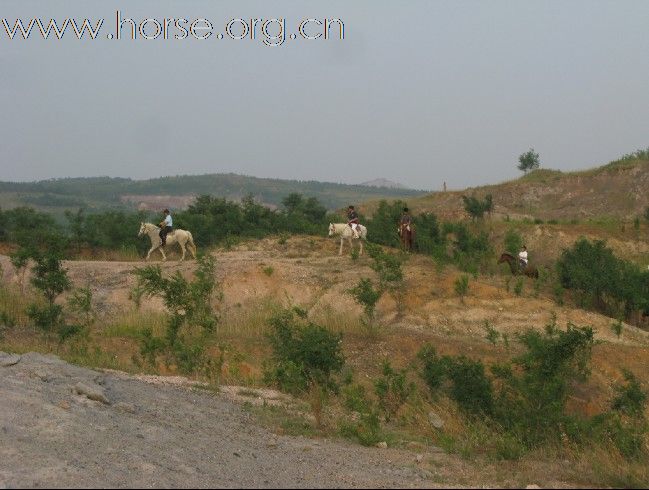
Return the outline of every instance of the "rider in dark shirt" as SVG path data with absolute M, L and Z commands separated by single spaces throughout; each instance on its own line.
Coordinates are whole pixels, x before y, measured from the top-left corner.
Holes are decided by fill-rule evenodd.
M 348 220 L 348 224 L 352 229 L 355 238 L 359 238 L 358 232 L 357 228 L 359 223 L 359 219 L 358 215 L 355 210 L 353 205 L 349 205 L 347 215 Z
M 406 206 L 403 210 L 403 212 L 400 220 L 400 224 L 410 226 L 412 222 L 412 218 L 409 213 L 409 210 Z

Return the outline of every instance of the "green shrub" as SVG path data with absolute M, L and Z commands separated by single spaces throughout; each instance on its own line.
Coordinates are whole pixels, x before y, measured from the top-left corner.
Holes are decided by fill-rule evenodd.
M 469 286 L 469 279 L 468 275 L 463 274 L 456 279 L 454 283 L 454 288 L 456 293 L 460 298 L 463 303 L 464 298 L 468 292 Z
M 158 296 L 162 298 L 168 314 L 165 336 L 161 338 L 155 337 L 150 329 L 145 331 L 141 343 L 141 353 L 151 364 L 155 364 L 158 355 L 165 355 L 168 362 L 173 360 L 181 372 L 190 374 L 203 367 L 207 361 L 204 356 L 205 335 L 213 332 L 219 320 L 212 307 L 212 302 L 217 286 L 215 278 L 215 259 L 210 255 L 198 257 L 193 281 L 189 282 L 178 271 L 169 277 L 164 277 L 160 266 L 150 266 L 135 269 L 134 273 L 138 278 L 137 290 L 148 296 Z
M 521 235 L 514 229 L 511 228 L 507 230 L 504 240 L 505 251 L 511 254 L 516 257 L 521 249 L 523 245 L 523 239 Z
M 366 411 L 370 408 L 370 404 L 367 399 L 364 386 L 357 384 L 349 384 L 342 389 L 342 393 L 345 407 L 350 410 L 356 412 L 361 413 Z
M 611 324 L 611 329 L 619 339 L 620 335 L 621 336 L 623 329 L 623 324 L 621 320 L 619 320 Z
M 493 409 L 493 388 L 490 380 L 486 377 L 482 362 L 469 359 L 463 356 L 457 357 L 448 357 L 446 365 L 446 375 L 451 382 L 450 394 L 451 398 L 457 402 L 461 409 L 467 413 L 479 415 L 491 413 Z
M 430 344 L 425 344 L 419 352 L 417 356 L 423 365 L 422 377 L 425 382 L 433 394 L 436 394 L 443 384 L 446 371 L 446 366 L 442 359 L 438 356 L 434 347 Z
M 647 400 L 647 394 L 642 388 L 636 377 L 629 370 L 624 370 L 623 373 L 626 384 L 616 387 L 616 395 L 612 403 L 612 409 L 633 417 L 639 417 L 643 416 L 644 410 Z
M 336 373 L 340 373 L 344 363 L 341 345 L 342 334 L 330 332 L 326 329 L 307 320 L 305 311 L 294 308 L 283 310 L 270 319 L 272 330 L 268 335 L 273 352 L 272 364 L 266 372 L 265 380 L 275 383 L 281 390 L 296 394 L 305 393 L 314 384 L 328 390 L 336 389 L 336 384 L 333 377 Z
M 523 277 L 519 277 L 516 282 L 514 286 L 513 290 L 516 296 L 520 296 L 522 294 L 524 283 Z
M 557 268 L 561 284 L 564 288 L 574 290 L 579 296 L 580 304 L 593 307 L 598 310 L 613 316 L 618 316 L 622 314 L 628 317 L 633 311 L 649 308 L 649 272 L 640 270 L 637 266 L 627 261 L 615 257 L 612 251 L 601 241 L 591 242 L 582 238 L 574 244 L 572 248 L 564 251 L 560 259 L 557 263 Z
M 8 328 L 13 328 L 16 324 L 16 319 L 13 315 L 8 312 L 4 311 L 0 311 L 0 325 L 1 325 Z
M 455 401 L 465 413 L 475 415 L 492 413 L 493 408 L 493 388 L 491 382 L 485 373 L 484 366 L 480 361 L 475 361 L 462 356 L 455 357 L 451 356 L 438 357 L 434 348 L 428 344 L 421 348 L 418 357 L 423 365 L 422 377 L 428 386 L 434 394 L 445 386 L 450 397 Z
M 379 401 L 379 406 L 383 412 L 385 417 L 388 421 L 394 416 L 402 405 L 406 403 L 410 396 L 415 392 L 415 384 L 407 381 L 407 369 L 397 371 L 392 368 L 389 361 L 384 361 L 382 375 L 374 384 L 375 392 Z
M 490 342 L 492 345 L 496 345 L 497 342 L 500 336 L 500 333 L 494 328 L 493 327 L 488 320 L 485 320 L 484 325 L 484 327 L 486 331 L 486 340 Z
M 355 299 L 357 303 L 363 307 L 364 313 L 363 321 L 364 325 L 370 328 L 375 324 L 375 312 L 376 304 L 383 293 L 379 290 L 374 288 L 372 281 L 366 278 L 362 278 L 355 287 L 348 290 L 347 293 L 351 295 Z
M 28 316 L 34 323 L 39 328 L 47 332 L 51 331 L 56 332 L 63 323 L 63 309 L 61 305 L 55 304 L 48 304 L 41 306 L 36 304 L 32 304 L 28 306 L 26 313 Z
M 386 437 L 381 427 L 380 416 L 378 410 L 369 410 L 371 411 L 361 413 L 358 421 L 354 422 L 345 422 L 341 424 L 340 431 L 342 436 L 350 439 L 355 440 L 364 446 L 374 446 L 380 442 L 385 441 Z
M 529 448 L 550 439 L 558 439 L 561 435 L 561 427 L 570 419 L 565 412 L 565 407 L 572 385 L 577 381 L 583 381 L 588 374 L 588 364 L 594 342 L 592 329 L 588 327 L 577 327 L 569 323 L 565 331 L 558 330 L 553 322 L 546 327 L 545 332 L 529 330 L 518 337 L 527 351 L 513 360 L 515 369 L 510 365 L 496 365 L 491 370 L 501 383 L 501 388 L 496 398 L 495 418 L 505 429 L 517 435 Z
M 68 306 L 73 312 L 82 317 L 84 326 L 90 326 L 94 320 L 94 314 L 92 308 L 92 291 L 88 288 L 80 288 L 74 290 L 68 300 Z
M 493 202 L 492 195 L 488 194 L 483 201 L 473 196 L 462 196 L 463 201 L 465 210 L 473 220 L 482 219 L 485 213 L 491 213 L 493 210 Z

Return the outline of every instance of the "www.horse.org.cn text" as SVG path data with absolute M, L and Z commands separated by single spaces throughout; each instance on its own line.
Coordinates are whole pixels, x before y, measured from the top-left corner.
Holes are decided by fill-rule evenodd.
M 188 40 L 205 41 L 209 39 L 224 40 L 257 40 L 267 46 L 275 47 L 283 45 L 287 40 L 345 40 L 345 26 L 343 20 L 336 18 L 306 18 L 293 24 L 294 31 L 289 32 L 286 18 L 251 18 L 247 19 L 233 18 L 222 24 L 222 30 L 217 29 L 214 23 L 205 18 L 188 19 L 181 17 L 150 18 L 136 19 L 128 16 L 117 10 L 113 22 L 108 22 L 103 18 L 99 20 L 68 18 L 62 20 L 34 18 L 26 19 L 1 19 L 5 37 L 10 40 L 27 40 L 36 38 L 58 40 L 69 38 L 79 40 L 142 40 L 149 41 L 160 40 L 179 41 Z

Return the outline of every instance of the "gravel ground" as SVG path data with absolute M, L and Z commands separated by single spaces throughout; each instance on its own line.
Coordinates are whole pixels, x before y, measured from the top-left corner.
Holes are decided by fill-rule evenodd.
M 365 448 L 339 441 L 320 440 L 276 435 L 257 425 L 252 417 L 238 405 L 224 396 L 180 386 L 151 384 L 133 377 L 95 371 L 71 365 L 55 357 L 31 353 L 19 356 L 0 353 L 0 488 L 29 487 L 419 487 L 435 486 L 416 465 L 413 453 L 394 449 Z

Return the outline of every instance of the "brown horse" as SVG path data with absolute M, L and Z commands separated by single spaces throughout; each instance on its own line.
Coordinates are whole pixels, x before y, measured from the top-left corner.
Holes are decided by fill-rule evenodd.
M 415 235 L 414 226 L 411 224 L 400 224 L 398 231 L 400 236 L 402 249 L 408 252 L 412 251 L 414 242 Z
M 519 265 L 517 258 L 507 252 L 503 252 L 498 260 L 498 264 L 508 262 L 512 275 L 520 274 L 524 274 L 524 275 L 535 279 L 539 277 L 538 269 L 534 266 L 528 264 L 523 270 Z

